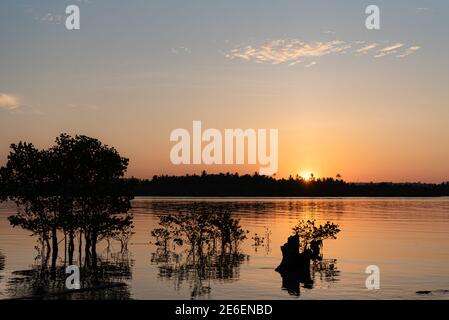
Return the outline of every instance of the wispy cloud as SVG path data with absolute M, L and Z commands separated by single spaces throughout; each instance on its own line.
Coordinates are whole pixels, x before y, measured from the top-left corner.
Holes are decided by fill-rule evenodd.
M 278 40 L 274 40 L 259 46 L 247 46 L 234 49 L 225 57 L 232 59 L 238 58 L 250 61 L 271 63 L 272 64 L 288 63 L 292 65 L 300 63 L 303 58 L 320 57 L 325 55 L 341 53 L 350 48 L 350 44 L 343 41 L 336 40 L 325 42 L 305 42 L 298 40 L 291 40 L 282 39 Z
M 10 113 L 13 114 L 42 114 L 39 110 L 34 107 L 33 106 L 22 103 L 21 98 L 15 95 L 0 93 L 0 110 L 5 110 Z
M 61 25 L 65 20 L 66 16 L 64 7 L 57 11 L 53 8 L 50 8 L 40 3 L 39 5 L 31 4 L 23 4 L 20 6 L 25 14 L 31 17 L 37 22 L 54 25 Z M 93 3 L 91 0 L 72 0 L 72 3 L 76 3 L 78 5 L 89 5 Z
M 48 11 L 42 11 L 46 8 L 36 7 L 30 4 L 25 4 L 21 6 L 23 11 L 28 15 L 33 17 L 34 20 L 38 22 L 42 22 L 48 24 L 55 24 L 60 25 L 63 21 L 64 15 L 63 17 L 63 12 L 59 13 L 52 12 Z
M 20 104 L 19 99 L 17 96 L 1 93 L 0 94 L 0 107 L 1 109 L 12 110 L 19 108 Z
M 83 110 L 96 111 L 100 108 L 96 105 L 94 104 L 83 104 L 72 103 L 67 105 L 67 107 L 73 111 L 78 110 Z
M 404 58 L 412 54 L 421 49 L 421 47 L 419 46 L 413 46 L 407 49 L 402 53 L 395 56 L 398 58 Z
M 192 52 L 189 48 L 182 46 L 177 46 L 179 47 L 175 47 L 171 49 L 171 53 L 176 54 L 186 53 L 187 54 L 191 54 Z
M 306 68 L 309 68 L 317 64 L 317 62 L 315 61 L 313 61 L 305 65 Z
M 415 9 L 415 12 L 418 13 L 424 13 L 429 11 L 429 8 L 427 7 L 419 7 Z
M 40 17 L 35 17 L 36 20 L 39 20 L 48 24 L 61 24 L 63 20 L 63 16 L 61 14 L 57 14 L 49 12 L 50 13 L 47 13 L 43 16 L 39 18 Z
M 370 55 L 379 58 L 387 56 L 395 53 L 397 58 L 402 58 L 412 54 L 421 48 L 419 46 L 415 46 L 405 49 L 405 44 L 401 43 L 385 43 L 382 45 L 378 43 L 368 43 L 364 41 L 345 41 L 341 40 L 323 41 L 314 41 L 308 42 L 295 39 L 278 39 L 255 45 L 246 45 L 237 47 L 229 51 L 225 56 L 229 59 L 238 59 L 260 63 L 264 63 L 276 65 L 279 64 L 286 64 L 293 66 L 304 62 L 304 67 L 309 67 L 317 64 L 316 59 L 326 56 L 335 55 L 344 55 L 348 54 L 355 55 Z
M 373 44 L 369 44 L 361 48 L 355 50 L 355 53 L 362 54 L 366 54 L 377 47 L 379 45 L 375 43 L 371 43 Z
M 389 46 L 386 47 L 377 51 L 377 53 L 374 58 L 378 58 L 386 56 L 390 54 L 396 53 L 399 51 L 396 51 L 404 46 L 404 44 L 400 43 L 396 43 L 396 44 Z

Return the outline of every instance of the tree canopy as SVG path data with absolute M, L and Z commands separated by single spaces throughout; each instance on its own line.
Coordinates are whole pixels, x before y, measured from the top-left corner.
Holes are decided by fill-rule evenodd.
M 0 181 L 5 191 L 1 200 L 11 199 L 18 205 L 18 212 L 8 218 L 12 226 L 20 226 L 38 236 L 42 243 L 46 245 L 48 252 L 52 251 L 52 266 L 54 267 L 58 253 L 58 232 L 69 238 L 68 250 L 70 264 L 73 259 L 75 238 L 78 234 L 80 251 L 83 237 L 85 241 L 85 251 L 86 265 L 96 265 L 96 246 L 98 240 L 107 237 L 120 237 L 120 233 L 130 233 L 132 228 L 132 217 L 129 213 L 131 196 L 126 193 L 120 182 L 126 171 L 129 162 L 127 158 L 121 157 L 117 150 L 104 144 L 97 139 L 81 135 L 72 136 L 62 133 L 56 140 L 54 146 L 39 151 L 32 143 L 22 142 L 13 144 L 5 166 L 0 169 Z

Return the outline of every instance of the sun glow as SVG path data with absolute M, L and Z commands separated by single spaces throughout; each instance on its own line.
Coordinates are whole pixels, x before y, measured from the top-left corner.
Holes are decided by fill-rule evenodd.
M 316 178 L 316 176 L 312 170 L 302 170 L 298 175 L 304 179 L 304 180 L 309 181 L 310 181 Z

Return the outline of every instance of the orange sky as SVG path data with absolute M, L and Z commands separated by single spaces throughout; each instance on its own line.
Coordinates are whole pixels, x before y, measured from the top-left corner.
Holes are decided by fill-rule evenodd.
M 150 177 L 155 174 L 183 174 L 203 171 L 253 173 L 259 166 L 173 166 L 170 162 L 170 132 L 177 128 L 191 129 L 192 121 L 201 120 L 205 128 L 279 129 L 279 178 L 311 171 L 318 177 L 341 175 L 348 181 L 409 181 L 440 182 L 449 180 L 449 131 L 446 126 L 449 115 L 449 71 L 447 34 L 449 5 L 445 3 L 429 3 L 427 10 L 416 10 L 408 0 L 382 4 L 383 27 L 379 31 L 366 30 L 364 8 L 351 2 L 326 4 L 327 11 L 319 3 L 290 1 L 282 7 L 273 3 L 258 11 L 249 3 L 216 4 L 199 2 L 195 4 L 155 2 L 107 5 L 100 2 L 85 4 L 82 9 L 83 22 L 78 32 L 68 32 L 64 26 L 39 17 L 57 13 L 60 8 L 45 0 L 38 6 L 28 5 L 25 11 L 19 2 L 0 8 L 0 163 L 4 164 L 10 143 L 25 140 L 45 148 L 62 132 L 94 136 L 116 148 L 131 160 L 128 175 Z

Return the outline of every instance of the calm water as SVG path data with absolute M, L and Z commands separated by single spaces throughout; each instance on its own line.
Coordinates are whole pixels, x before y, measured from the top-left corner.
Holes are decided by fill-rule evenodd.
M 127 259 L 127 275 L 120 279 L 126 284 L 126 295 L 103 295 L 99 298 L 168 299 L 399 299 L 449 299 L 449 269 L 449 198 L 375 199 L 278 199 L 274 198 L 254 199 L 233 199 L 137 198 L 133 203 L 135 233 L 129 244 L 129 255 Z M 150 231 L 158 225 L 158 215 L 174 211 L 176 206 L 188 204 L 195 201 L 222 202 L 232 206 L 236 217 L 240 218 L 243 228 L 249 230 L 248 237 L 240 247 L 241 257 L 235 261 L 227 261 L 227 267 L 214 269 L 206 274 L 183 267 L 182 261 L 159 256 Z M 281 261 L 280 247 L 291 233 L 291 229 L 299 219 L 315 219 L 319 222 L 331 221 L 340 225 L 341 231 L 336 240 L 326 240 L 324 244 L 324 260 L 312 269 L 313 286 L 304 287 L 301 283 L 300 291 L 295 295 L 282 288 L 282 277 L 273 270 Z M 35 263 L 37 241 L 26 231 L 10 227 L 7 217 L 16 210 L 12 204 L 0 204 L 0 299 L 33 294 L 20 280 Z M 366 276 L 365 270 L 368 265 L 377 265 L 381 271 L 380 290 L 366 290 L 365 285 Z M 112 261 L 119 245 L 114 242 L 109 251 L 104 248 L 98 251 Z M 263 245 L 255 246 L 255 233 L 265 238 Z M 430 290 L 430 294 L 420 295 L 415 291 Z M 87 295 L 79 294 L 78 298 L 92 298 Z

